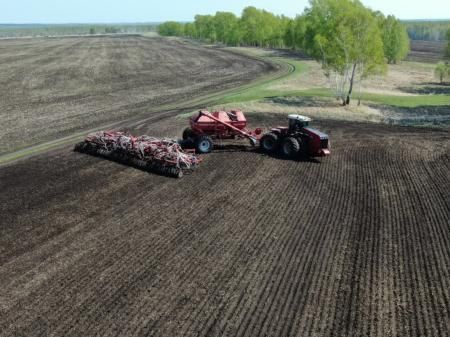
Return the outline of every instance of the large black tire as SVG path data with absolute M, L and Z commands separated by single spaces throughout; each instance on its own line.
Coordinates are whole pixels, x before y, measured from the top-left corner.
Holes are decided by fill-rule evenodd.
M 183 177 L 183 173 L 182 169 L 181 169 L 177 167 L 172 167 L 168 169 L 168 175 L 172 177 L 178 178 L 182 178 Z
M 190 127 L 186 127 L 188 128 L 185 128 L 182 135 L 182 139 L 185 140 L 191 139 L 194 138 L 195 135 L 193 131 Z
M 87 143 L 83 141 L 84 142 L 77 143 L 74 148 L 74 151 L 79 152 L 84 152 L 87 147 Z
M 195 146 L 197 153 L 210 153 L 213 149 L 213 143 L 212 139 L 208 136 L 204 135 L 198 136 L 195 142 Z
M 273 153 L 277 150 L 278 146 L 278 136 L 274 133 L 266 133 L 261 137 L 260 142 L 260 149 L 264 152 L 269 153 Z
M 300 151 L 300 146 L 299 142 L 296 138 L 292 137 L 286 137 L 283 141 L 281 151 L 282 149 L 282 154 L 287 158 L 294 158 L 299 155 Z

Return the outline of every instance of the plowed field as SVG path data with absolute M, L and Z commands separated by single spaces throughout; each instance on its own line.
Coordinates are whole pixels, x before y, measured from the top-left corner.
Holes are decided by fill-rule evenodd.
M 205 157 L 198 170 L 177 180 L 72 151 L 73 146 L 65 146 L 0 167 L 0 336 L 6 336 L 165 336 L 406 336 L 447 336 L 450 310 L 450 195 L 449 129 L 411 128 L 321 120 L 314 125 L 331 135 L 332 156 L 319 161 L 307 160 L 290 161 L 269 157 L 243 146 L 224 146 Z M 260 73 L 273 70 L 268 64 L 222 51 L 169 40 L 132 38 L 78 39 L 62 40 L 29 40 L 0 42 L 0 61 L 8 54 L 11 68 L 0 62 L 1 122 L 1 151 L 63 136 L 110 120 L 129 119 L 121 127 L 136 134 L 179 136 L 188 121 L 175 115 L 186 111 L 182 101 L 210 90 L 216 91 L 249 81 Z M 252 126 L 285 125 L 287 120 L 280 114 L 248 114 Z M 181 100 L 174 108 L 160 108 L 174 96 Z M 27 129 L 21 130 L 13 121 L 22 115 Z M 84 86 L 88 77 L 92 79 L 93 96 Z M 50 55 L 60 70 L 53 70 L 47 61 Z M 27 138 L 19 133 L 37 127 Z M 58 62 L 64 54 L 68 62 Z
M 0 40 L 0 155 L 32 145 L 57 139 L 84 130 L 126 119 L 138 117 L 150 112 L 165 104 L 175 105 L 194 96 L 204 95 L 246 83 L 266 72 L 274 70 L 270 64 L 214 48 L 206 48 L 179 40 L 125 36 L 121 37 L 95 37 Z
M 203 163 L 194 173 L 179 180 L 155 175 L 98 158 L 73 152 L 68 147 L 4 167 L 0 171 L 1 190 L 0 211 L 2 215 L 0 243 L 0 336 L 441 336 L 447 336 L 448 330 L 450 277 L 449 272 L 449 134 L 444 130 L 404 128 L 379 125 L 323 121 L 316 125 L 331 135 L 332 157 L 319 161 L 287 161 L 268 157 L 241 147 L 224 148 L 204 157 Z M 185 123 L 184 119 L 172 118 L 137 126 L 132 131 L 136 133 L 175 135 L 180 133 Z M 273 115 L 252 116 L 252 124 L 285 124 L 284 118 Z
M 408 56 L 408 60 L 422 62 L 427 62 L 436 63 L 440 61 L 445 57 L 447 45 L 444 41 L 431 41 L 411 40 L 411 47 L 410 45 L 411 50 Z

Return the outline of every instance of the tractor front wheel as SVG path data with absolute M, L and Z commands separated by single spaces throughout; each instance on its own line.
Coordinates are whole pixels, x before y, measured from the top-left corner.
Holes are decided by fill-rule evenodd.
M 195 144 L 196 150 L 197 152 L 202 154 L 205 153 L 209 153 L 212 151 L 213 147 L 213 143 L 212 139 L 208 136 L 204 135 L 197 137 Z
M 260 140 L 260 146 L 261 150 L 267 153 L 272 153 L 276 151 L 278 144 L 278 136 L 274 133 L 268 133 L 264 135 L 263 135 Z
M 300 146 L 299 142 L 296 138 L 292 137 L 288 137 L 284 139 L 282 146 L 282 152 L 285 157 L 289 158 L 293 158 L 297 156 L 299 154 L 300 150 Z

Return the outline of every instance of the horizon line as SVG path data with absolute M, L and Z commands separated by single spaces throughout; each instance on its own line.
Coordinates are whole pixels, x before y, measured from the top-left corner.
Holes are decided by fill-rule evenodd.
M 58 22 L 60 23 L 54 22 L 6 22 L 4 23 L 0 22 L 0 25 L 87 25 L 91 24 L 92 25 L 115 24 L 129 25 L 134 24 L 157 24 L 169 21 L 173 21 L 183 23 L 194 22 L 194 20 L 174 20 L 168 19 L 170 20 L 154 21 L 126 21 L 120 22 L 122 21 L 100 22 Z M 450 21 L 450 17 L 448 18 L 423 18 L 407 19 L 397 18 L 401 21 Z

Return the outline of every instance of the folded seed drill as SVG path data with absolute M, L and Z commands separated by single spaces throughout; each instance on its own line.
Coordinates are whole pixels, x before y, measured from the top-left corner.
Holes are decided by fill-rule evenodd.
M 164 175 L 176 177 L 182 177 L 183 171 L 192 169 L 199 164 L 200 160 L 191 150 L 184 151 L 179 144 L 175 140 L 167 139 L 162 139 L 146 136 L 135 137 L 126 133 L 114 131 L 99 131 L 88 135 L 83 142 L 79 143 L 75 146 L 75 151 L 86 153 L 93 155 L 102 157 L 122 163 Z

